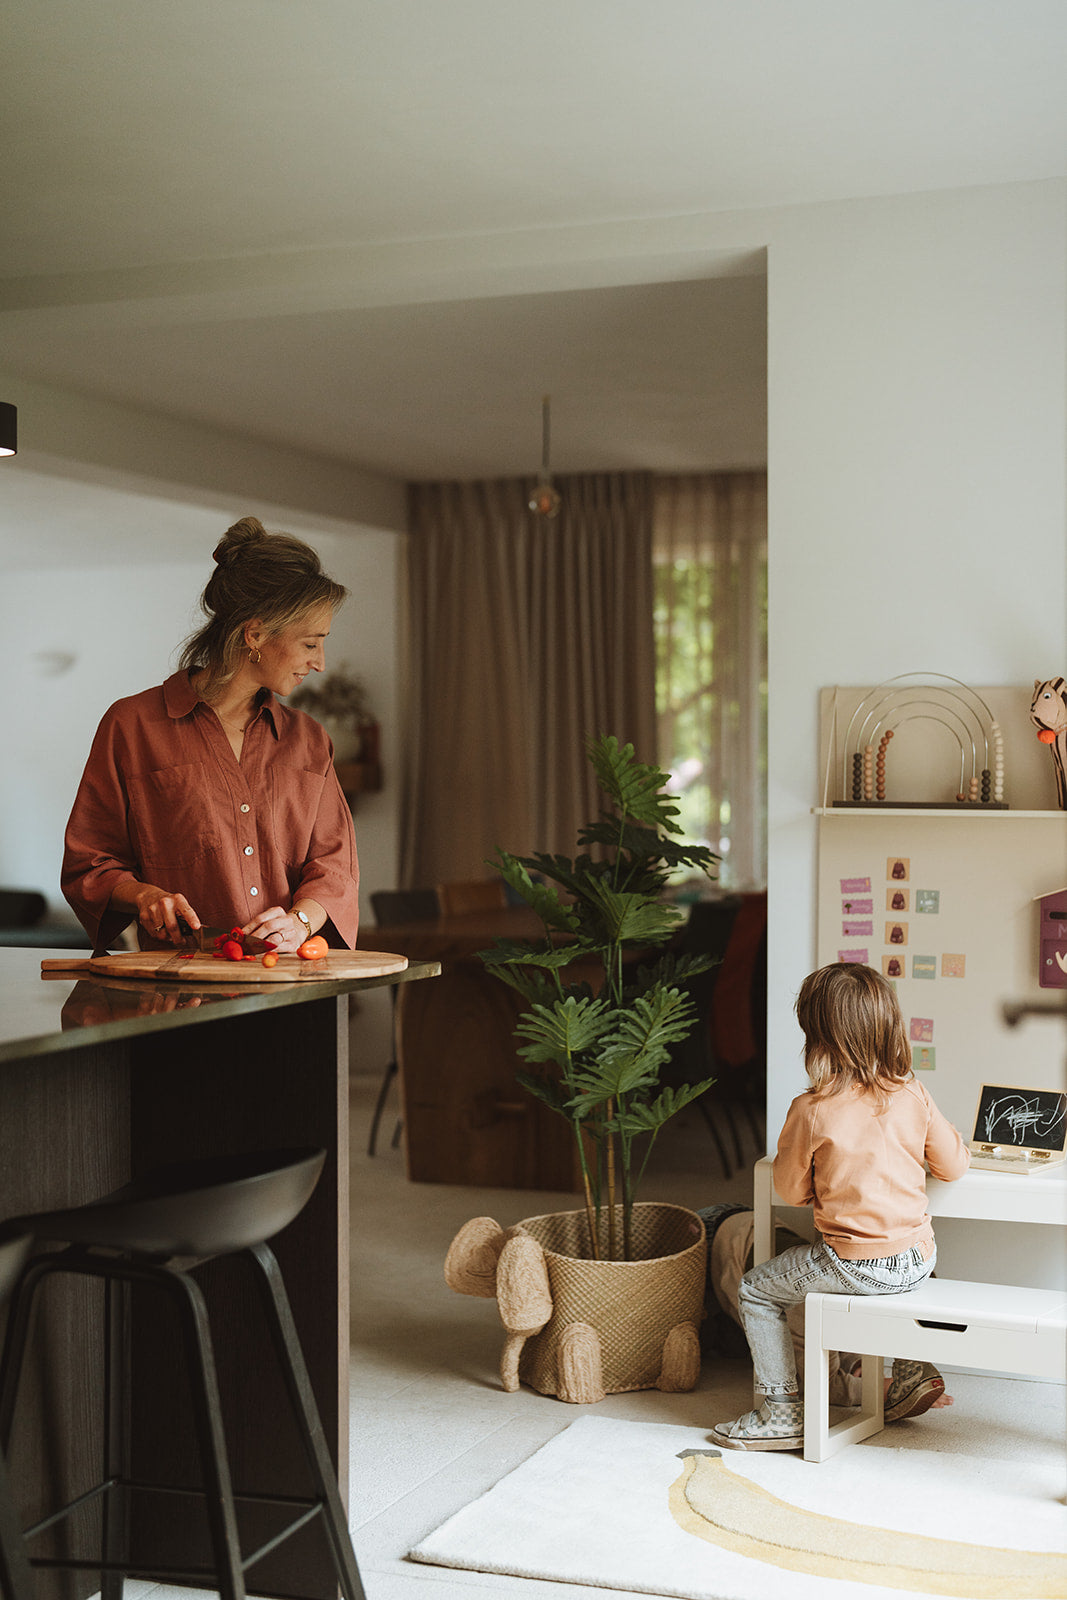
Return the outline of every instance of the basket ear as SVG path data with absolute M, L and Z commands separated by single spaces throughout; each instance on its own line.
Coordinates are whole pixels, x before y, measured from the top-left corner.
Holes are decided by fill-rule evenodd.
M 455 1292 L 478 1297 L 495 1298 L 497 1265 L 506 1237 L 504 1230 L 492 1218 L 478 1217 L 466 1223 L 458 1232 L 449 1247 L 444 1267 L 445 1281 Z
M 508 1239 L 500 1256 L 497 1274 L 497 1295 L 502 1322 L 509 1333 L 530 1336 L 540 1331 L 552 1315 L 553 1306 L 543 1247 L 531 1235 L 519 1231 Z

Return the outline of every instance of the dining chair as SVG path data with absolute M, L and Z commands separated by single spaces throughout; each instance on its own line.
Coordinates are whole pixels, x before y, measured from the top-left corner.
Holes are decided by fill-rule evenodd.
M 505 883 L 501 878 L 455 881 L 438 885 L 437 890 L 441 913 L 447 916 L 468 914 L 505 908 L 508 903 Z

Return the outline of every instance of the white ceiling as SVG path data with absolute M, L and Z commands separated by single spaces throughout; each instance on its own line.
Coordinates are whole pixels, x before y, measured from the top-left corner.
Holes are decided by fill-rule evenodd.
M 0 362 L 11 372 L 407 478 L 487 476 L 535 470 L 540 454 L 540 394 L 553 394 L 553 464 L 557 471 L 637 466 L 666 471 L 756 464 L 764 444 L 765 297 L 758 258 L 707 264 L 685 282 L 638 270 L 605 286 L 510 293 L 506 275 L 485 289 L 449 290 L 446 263 L 495 259 L 515 236 L 645 219 L 653 256 L 657 218 L 1052 177 L 1067 171 L 1067 4 L 1059 0 L 448 0 L 6 0 L 0 6 L 0 130 L 6 155 L 0 180 Z

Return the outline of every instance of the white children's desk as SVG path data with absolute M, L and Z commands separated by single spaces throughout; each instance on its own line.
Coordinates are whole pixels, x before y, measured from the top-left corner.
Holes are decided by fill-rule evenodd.
M 1019 1176 L 998 1172 L 970 1170 L 960 1179 L 946 1183 L 928 1176 L 926 1186 L 930 1217 L 954 1217 L 986 1222 L 1006 1221 L 1065 1226 L 1067 1222 L 1067 1163 L 1050 1170 Z M 773 1244 L 777 1209 L 786 1205 L 773 1186 L 773 1157 L 765 1156 L 754 1167 L 754 1265 L 768 1259 L 775 1253 Z

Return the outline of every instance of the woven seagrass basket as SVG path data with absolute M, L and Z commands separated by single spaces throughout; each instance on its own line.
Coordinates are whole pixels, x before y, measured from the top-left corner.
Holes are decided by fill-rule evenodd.
M 637 1203 L 633 1210 L 633 1261 L 588 1260 L 588 1227 L 585 1210 L 529 1217 L 515 1229 L 532 1235 L 543 1247 L 553 1307 L 546 1327 L 526 1340 L 519 1359 L 519 1377 L 539 1392 L 568 1399 L 596 1399 L 602 1395 L 656 1387 L 679 1391 L 694 1388 L 699 1372 L 697 1331 L 702 1317 L 706 1271 L 706 1241 L 703 1220 L 687 1208 L 657 1203 Z M 590 1328 L 599 1344 L 600 1380 L 576 1387 L 569 1366 L 575 1346 L 587 1339 Z M 601 1248 L 606 1251 L 607 1215 L 601 1214 Z M 617 1227 L 621 1238 L 622 1208 L 617 1206 Z

